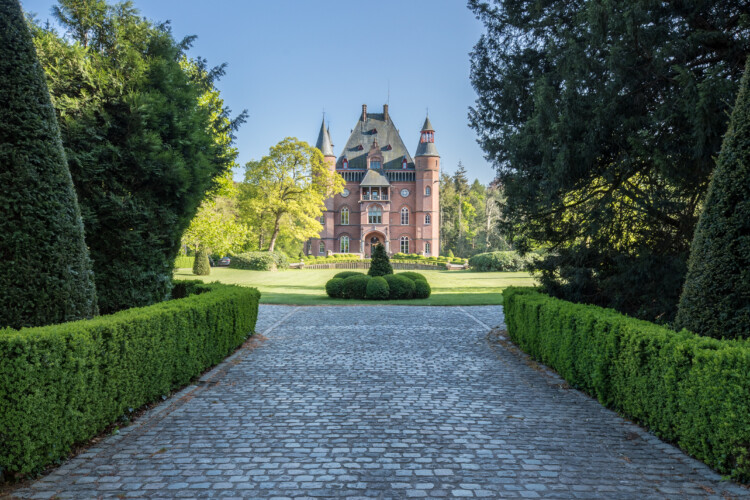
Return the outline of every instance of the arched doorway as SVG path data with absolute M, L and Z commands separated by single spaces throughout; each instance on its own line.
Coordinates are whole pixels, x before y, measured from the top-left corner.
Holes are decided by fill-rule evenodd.
M 375 246 L 379 244 L 386 246 L 386 241 L 385 237 L 382 233 L 378 232 L 371 232 L 366 235 L 364 239 L 364 243 L 365 257 L 369 258 L 372 256 L 372 252 Z

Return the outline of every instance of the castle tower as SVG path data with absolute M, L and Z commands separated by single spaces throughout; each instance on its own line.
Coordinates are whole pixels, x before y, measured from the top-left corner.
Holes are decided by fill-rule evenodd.
M 416 174 L 416 213 L 417 219 L 416 252 L 425 255 L 439 255 L 439 229 L 440 225 L 439 216 L 439 183 L 440 157 L 434 142 L 434 130 L 427 116 L 423 125 L 420 136 L 420 140 L 414 157 Z
M 319 253 L 318 245 L 322 242 L 325 246 L 326 254 L 334 251 L 334 218 L 335 214 L 334 207 L 334 199 L 331 197 L 325 201 L 325 209 L 321 218 L 321 222 L 323 229 L 318 240 L 313 240 L 311 246 L 315 246 L 315 253 Z M 333 151 L 333 145 L 331 140 L 329 131 L 326 127 L 325 122 L 323 118 L 316 144 L 316 148 L 320 150 L 324 156 L 324 160 L 330 170 L 335 171 L 336 158 Z

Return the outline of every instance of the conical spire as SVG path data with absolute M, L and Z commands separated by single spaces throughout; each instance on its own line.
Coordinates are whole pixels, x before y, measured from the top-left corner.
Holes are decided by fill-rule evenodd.
M 323 119 L 316 144 L 316 147 L 321 151 L 324 156 L 335 156 L 333 152 L 333 147 L 328 130 L 326 128 L 325 124 L 325 120 Z
M 422 128 L 420 136 L 420 141 L 417 148 L 415 156 L 439 156 L 439 154 L 434 143 L 434 130 L 428 116 L 426 118 Z
M 425 121 L 422 128 L 422 132 L 430 131 L 434 132 L 434 128 L 433 128 L 429 119 L 429 117 L 426 117 Z

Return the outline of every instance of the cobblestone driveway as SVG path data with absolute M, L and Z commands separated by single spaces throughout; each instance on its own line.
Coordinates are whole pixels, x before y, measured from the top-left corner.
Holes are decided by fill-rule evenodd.
M 17 494 L 42 498 L 147 497 L 151 498 L 216 497 L 347 497 L 642 498 L 743 496 L 748 490 L 723 481 L 710 470 L 577 392 L 563 387 L 560 381 L 528 366 L 524 359 L 487 339 L 488 328 L 502 323 L 502 307 L 314 307 L 262 306 L 257 330 L 269 337 L 258 349 L 244 349 L 196 386 L 191 386 L 126 429 L 94 447 Z

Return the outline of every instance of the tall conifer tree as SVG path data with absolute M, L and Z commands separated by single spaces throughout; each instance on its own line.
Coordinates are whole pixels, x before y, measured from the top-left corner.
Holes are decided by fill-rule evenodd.
M 22 327 L 43 325 L 91 317 L 97 312 L 95 288 L 79 208 L 62 145 L 58 125 L 40 64 L 18 0 L 0 0 L 0 255 L 3 263 L 0 273 L 0 326 Z
M 697 227 L 692 245 L 687 276 L 680 302 L 676 323 L 678 327 L 683 327 L 698 333 L 718 338 L 750 338 L 750 87 L 750 59 L 746 65 L 740 89 L 709 189 L 707 199 Z

